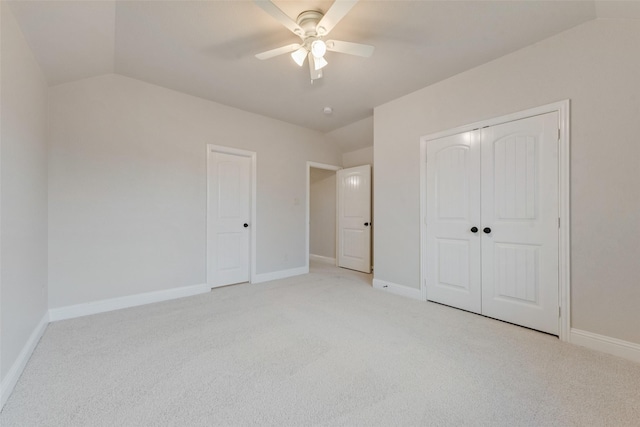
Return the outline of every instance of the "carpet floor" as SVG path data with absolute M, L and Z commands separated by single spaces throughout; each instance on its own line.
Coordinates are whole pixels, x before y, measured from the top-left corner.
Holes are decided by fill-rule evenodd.
M 564 343 L 551 336 L 440 305 L 416 301 L 371 289 L 371 276 L 320 264 L 312 264 L 311 274 L 255 285 L 245 284 L 215 289 L 208 294 L 53 323 L 49 325 L 0 417 L 1 426 L 159 426 L 262 425 L 295 426 L 320 425 L 357 426 L 469 425 L 476 426 L 640 426 L 640 364 Z

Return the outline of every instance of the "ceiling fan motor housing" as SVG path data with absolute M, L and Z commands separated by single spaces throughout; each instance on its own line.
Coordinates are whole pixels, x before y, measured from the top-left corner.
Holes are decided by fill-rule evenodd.
M 304 39 L 311 37 L 315 37 L 323 34 L 319 34 L 320 28 L 317 28 L 317 25 L 324 16 L 321 12 L 309 10 L 310 11 L 305 11 L 299 14 L 297 18 L 297 24 L 303 29 L 304 33 Z

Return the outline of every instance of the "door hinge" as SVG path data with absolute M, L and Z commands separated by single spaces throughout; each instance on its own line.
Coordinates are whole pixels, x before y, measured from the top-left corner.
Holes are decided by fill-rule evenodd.
M 558 310 L 558 315 L 560 319 L 561 317 L 561 307 L 559 307 Z
M 558 129 L 557 136 L 558 137 L 558 141 L 560 141 L 561 135 L 561 131 L 562 130 Z
M 559 217 L 558 220 L 558 228 L 561 228 L 561 222 Z

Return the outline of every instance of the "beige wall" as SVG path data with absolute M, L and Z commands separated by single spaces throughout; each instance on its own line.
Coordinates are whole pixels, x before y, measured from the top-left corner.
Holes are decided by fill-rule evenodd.
M 376 108 L 374 116 L 375 196 L 375 278 L 415 288 L 419 287 L 419 142 L 421 136 L 490 118 L 565 99 L 571 99 L 571 241 L 572 259 L 571 317 L 572 327 L 640 344 L 640 261 L 640 143 L 640 83 L 640 20 L 596 20 Z
M 310 254 L 331 258 L 336 258 L 336 171 L 314 168 L 310 168 L 310 177 Z
M 6 2 L 0 4 L 1 24 L 1 49 L 2 53 L 1 82 L 0 186 L 0 255 L 0 378 L 4 387 L 7 374 L 37 326 L 47 312 L 47 242 L 46 105 L 46 82 Z
M 366 118 L 334 130 L 325 134 L 324 138 L 327 142 L 336 144 L 339 146 L 343 153 L 355 151 L 364 148 L 373 146 L 373 116 L 371 116 Z
M 349 152 L 343 153 L 342 158 L 342 165 L 346 168 L 364 165 L 368 164 L 373 166 L 373 146 L 371 146 Z
M 334 145 L 326 143 L 320 133 L 117 75 L 106 75 L 50 88 L 49 205 L 49 305 L 54 308 L 109 298 L 206 283 L 206 263 L 205 217 L 206 211 L 206 144 L 213 144 L 257 151 L 257 274 L 305 267 L 306 214 L 305 210 L 307 161 L 340 164 L 340 154 Z

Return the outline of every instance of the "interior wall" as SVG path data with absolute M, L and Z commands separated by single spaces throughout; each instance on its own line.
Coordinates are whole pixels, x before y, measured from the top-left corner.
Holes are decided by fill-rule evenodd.
M 637 79 L 640 74 L 640 20 L 596 20 L 581 25 L 561 34 L 376 108 L 374 145 L 375 167 L 375 254 L 376 278 L 419 289 L 419 137 L 432 133 L 566 99 L 571 99 L 571 327 L 640 344 L 638 321 L 640 264 L 638 260 L 640 248 L 640 146 L 637 139 L 640 134 L 640 86 Z
M 320 133 L 180 93 L 119 75 L 106 75 L 50 88 L 49 203 L 49 303 L 52 308 L 177 287 L 206 283 L 206 144 L 215 144 L 257 152 L 257 274 L 305 267 L 306 214 L 305 210 L 307 161 L 335 164 L 341 160 L 335 145 L 325 143 Z
M 310 172 L 310 216 L 309 235 L 310 255 L 315 255 L 336 259 L 336 171 L 311 167 Z
M 2 57 L 0 75 L 1 98 L 0 167 L 0 329 L 0 381 L 4 379 L 32 334 L 47 312 L 47 250 L 46 115 L 47 89 L 44 77 L 27 44 L 6 2 L 1 2 L 0 6 L 1 24 L 1 45 Z
M 343 153 L 356 151 L 363 148 L 370 147 L 373 145 L 373 131 L 374 127 L 373 122 L 373 116 L 370 116 L 342 127 L 326 133 L 324 137 L 327 142 L 337 144 L 341 149 Z
M 342 165 L 346 168 L 364 165 L 368 164 L 373 166 L 373 144 L 371 146 L 349 152 L 343 153 L 342 158 Z

